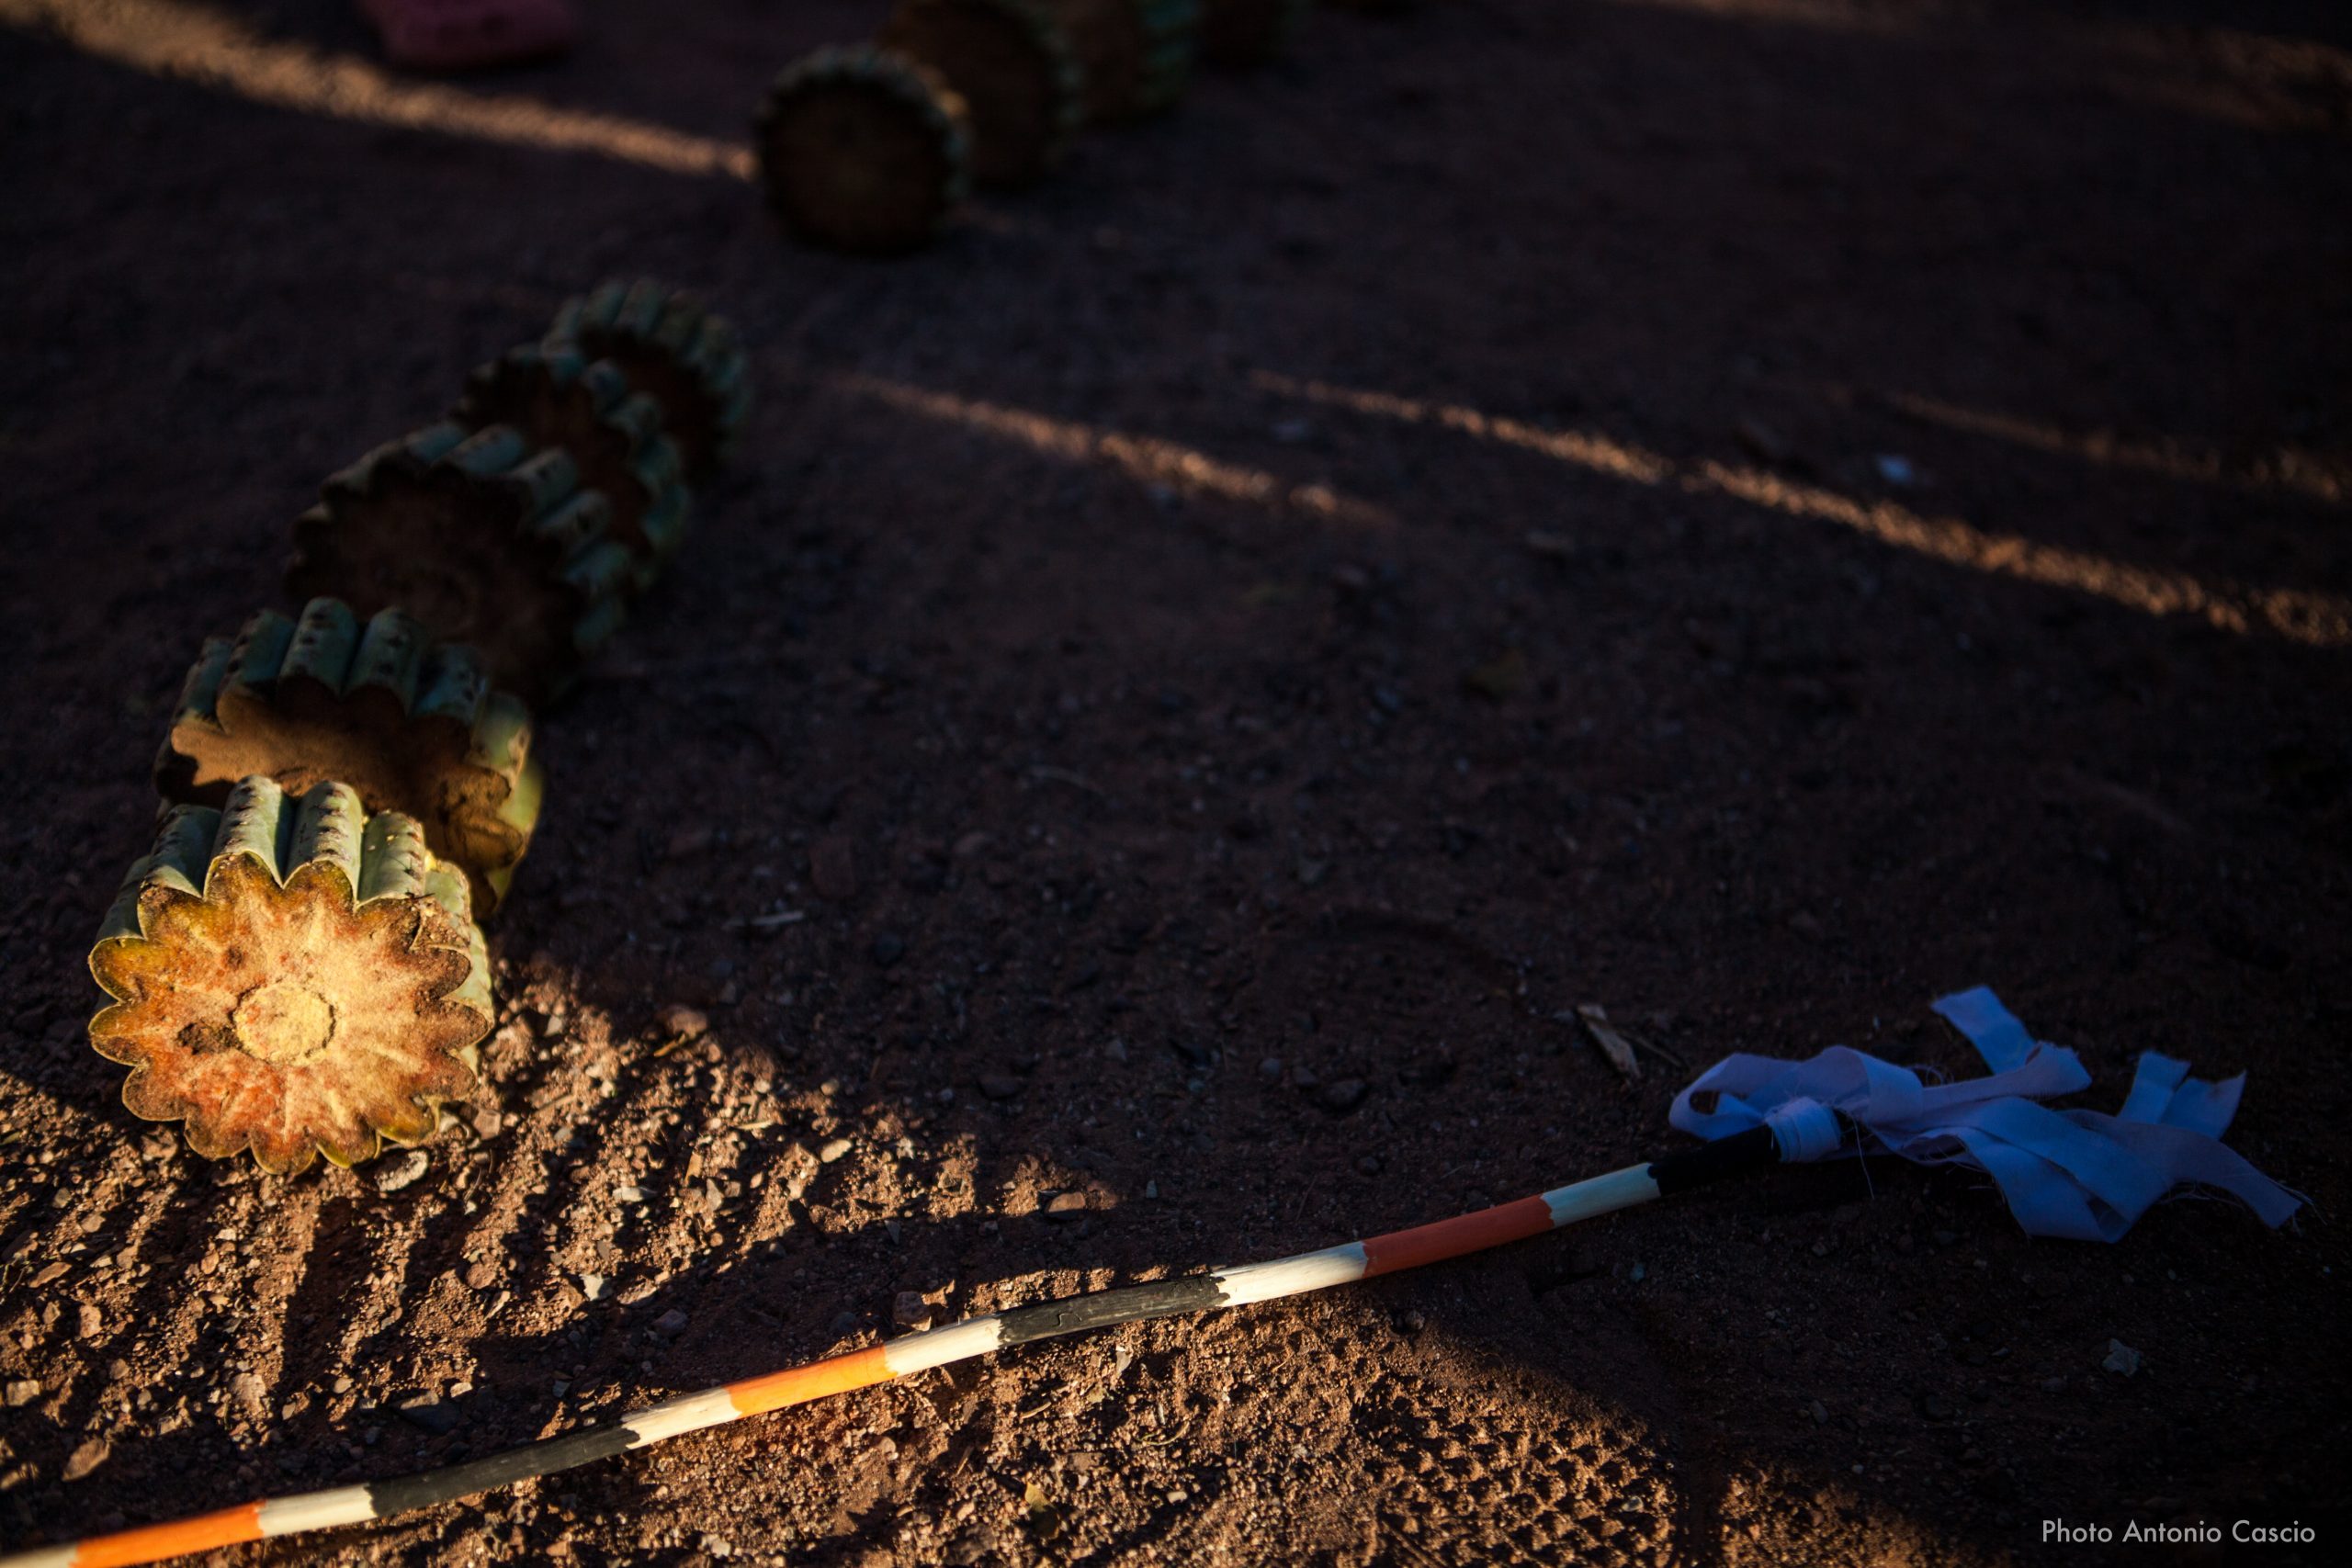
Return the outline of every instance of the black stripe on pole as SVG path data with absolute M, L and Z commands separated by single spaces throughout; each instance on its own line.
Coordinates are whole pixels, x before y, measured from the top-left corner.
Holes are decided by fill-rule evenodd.
M 1694 1147 L 1680 1150 L 1652 1164 L 1647 1172 L 1663 1197 L 1705 1185 L 1722 1178 L 1777 1163 L 1780 1156 L 1773 1132 L 1769 1126 L 1761 1125 Z
M 437 1505 L 526 1479 L 547 1475 L 624 1452 L 630 1448 L 634 1435 L 624 1426 L 586 1430 L 537 1442 L 529 1446 L 434 1472 L 367 1485 L 370 1504 L 378 1518 Z
M 1197 1275 L 1112 1290 L 999 1314 L 1000 1346 L 1012 1346 L 1123 1323 L 1206 1310 L 1225 1304 L 1224 1289 L 1216 1275 Z

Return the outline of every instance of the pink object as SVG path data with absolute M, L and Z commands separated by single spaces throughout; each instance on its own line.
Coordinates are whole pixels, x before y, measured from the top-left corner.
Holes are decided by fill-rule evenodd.
M 558 52 L 571 46 L 578 27 L 569 0 L 360 0 L 360 7 L 383 36 L 387 59 L 399 66 L 441 71 L 481 68 Z

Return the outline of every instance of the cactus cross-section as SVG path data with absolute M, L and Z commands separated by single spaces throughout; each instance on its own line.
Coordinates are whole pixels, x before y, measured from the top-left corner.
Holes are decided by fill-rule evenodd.
M 436 1129 L 441 1105 L 476 1091 L 476 1049 L 492 1021 L 486 947 L 471 916 L 464 875 L 432 856 L 417 822 L 391 812 L 369 816 L 351 788 L 324 783 L 296 799 L 265 778 L 241 782 L 221 809 L 183 805 L 167 810 L 153 851 L 132 866 L 89 955 L 94 978 L 111 999 L 88 1028 L 99 1054 L 131 1068 L 121 1093 L 130 1111 L 150 1120 L 184 1122 L 189 1144 L 206 1157 L 227 1158 L 249 1149 L 263 1168 L 281 1173 L 302 1169 L 319 1154 L 346 1166 L 373 1156 L 382 1142 L 414 1143 Z

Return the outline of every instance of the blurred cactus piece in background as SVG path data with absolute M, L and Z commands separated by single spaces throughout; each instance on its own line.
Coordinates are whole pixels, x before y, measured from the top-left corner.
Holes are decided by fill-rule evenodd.
M 1069 38 L 1046 0 L 898 0 L 879 38 L 880 44 L 933 70 L 963 98 L 969 116 L 972 179 L 987 186 L 1028 185 L 1042 176 L 1061 155 L 1080 125 L 1083 77 Z
M 1147 117 L 1171 108 L 1187 86 L 1200 42 L 1201 0 L 1047 0 L 1069 34 L 1084 76 L 1083 120 L 1090 125 L 1113 124 Z
M 892 51 L 862 46 L 821 49 L 784 70 L 772 86 L 755 118 L 755 140 L 769 197 L 788 231 L 809 243 L 853 254 L 888 254 L 915 249 L 936 238 L 967 192 L 970 142 L 964 101 L 937 73 Z

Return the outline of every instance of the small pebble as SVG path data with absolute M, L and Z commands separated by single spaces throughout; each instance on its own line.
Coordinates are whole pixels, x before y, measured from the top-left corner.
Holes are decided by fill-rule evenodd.
M 78 1337 L 86 1340 L 97 1338 L 103 1328 L 103 1315 L 99 1307 L 93 1303 L 85 1303 L 80 1304 L 78 1312 Z
M 2111 1338 L 2108 1353 L 2101 1364 L 2105 1370 L 2128 1378 L 2136 1375 L 2143 1363 L 2141 1353 L 2120 1340 Z
M 1088 1210 L 1085 1193 L 1078 1191 L 1065 1191 L 1056 1195 L 1045 1205 L 1044 1215 L 1049 1221 L 1060 1223 L 1080 1218 Z
M 872 946 L 872 955 L 875 962 L 884 967 L 894 965 L 904 956 L 906 950 L 905 940 L 894 932 L 886 931 L 876 935 Z
M 377 1182 L 379 1191 L 388 1194 L 399 1191 L 412 1185 L 424 1175 L 429 1168 L 429 1157 L 423 1151 L 412 1151 L 388 1163 L 379 1171 Z
M 838 1138 L 825 1143 L 817 1153 L 820 1162 L 829 1165 L 836 1162 L 850 1153 L 853 1145 L 849 1139 Z
M 921 1293 L 909 1291 L 898 1292 L 893 1302 L 892 1319 L 897 1325 L 914 1330 L 927 1329 L 933 1322 L 933 1309 Z
M 1341 1078 L 1324 1086 L 1317 1096 L 1318 1103 L 1326 1110 L 1334 1113 L 1344 1113 L 1351 1111 L 1361 1104 L 1368 1091 L 1368 1086 L 1363 1080 L 1353 1078 Z
M 1271 1082 L 1281 1078 L 1283 1066 L 1283 1059 L 1278 1056 L 1270 1055 L 1263 1058 L 1259 1065 L 1259 1070 L 1261 1077 Z
M 707 1015 L 695 1009 L 673 1002 L 662 1009 L 658 1020 L 663 1033 L 676 1038 L 695 1039 L 707 1033 L 709 1026 Z
M 582 1291 L 586 1299 L 593 1302 L 601 1298 L 607 1283 L 606 1278 L 599 1273 L 589 1272 L 579 1275 Z
M 62 1479 L 69 1483 L 80 1480 L 103 1464 L 110 1453 L 109 1444 L 103 1438 L 94 1438 L 85 1441 L 74 1450 L 68 1459 L 62 1472 Z
M 5 1395 L 6 1404 L 10 1407 L 20 1407 L 37 1399 L 42 1392 L 42 1385 L 34 1379 L 10 1380 L 6 1385 Z
M 687 1314 L 680 1309 L 673 1308 L 656 1320 L 653 1325 L 654 1332 L 667 1338 L 674 1338 L 684 1331 L 690 1320 Z
M 633 1185 L 622 1185 L 614 1189 L 614 1196 L 618 1201 L 628 1204 L 639 1204 L 644 1201 L 644 1195 L 640 1189 Z

